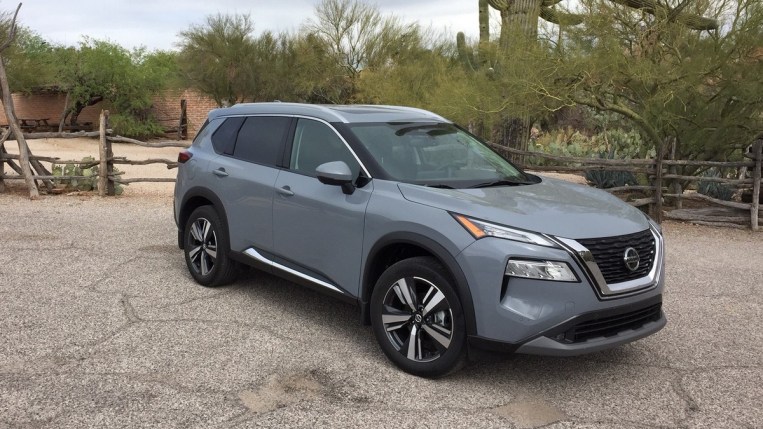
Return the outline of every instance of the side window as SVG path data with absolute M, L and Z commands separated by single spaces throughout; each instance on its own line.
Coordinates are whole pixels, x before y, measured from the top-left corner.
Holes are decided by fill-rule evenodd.
M 233 152 L 239 130 L 245 119 L 244 117 L 232 117 L 226 119 L 217 129 L 212 136 L 211 140 L 215 151 L 219 154 L 224 154 L 231 155 Z
M 354 176 L 358 175 L 360 168 L 359 164 L 345 144 L 332 128 L 325 124 L 317 121 L 306 119 L 300 119 L 297 124 L 295 132 L 290 161 L 290 170 L 314 177 L 316 168 L 321 164 L 334 161 L 344 161 L 350 168 Z
M 236 158 L 251 162 L 268 165 L 275 166 L 281 158 L 282 154 L 283 143 L 291 122 L 291 118 L 285 117 L 248 117 L 245 121 L 238 134 L 233 154 Z

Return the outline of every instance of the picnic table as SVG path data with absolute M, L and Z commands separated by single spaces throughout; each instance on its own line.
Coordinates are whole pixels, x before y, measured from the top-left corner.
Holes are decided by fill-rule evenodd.
M 20 127 L 24 130 L 34 131 L 40 128 L 50 129 L 50 125 L 49 122 L 50 118 L 18 118 L 20 122 Z

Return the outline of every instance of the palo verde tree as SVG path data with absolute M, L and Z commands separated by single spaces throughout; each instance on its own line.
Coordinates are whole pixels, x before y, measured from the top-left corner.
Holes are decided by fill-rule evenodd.
M 535 49 L 531 44 L 536 42 L 542 44 L 543 40 L 538 40 L 540 20 L 566 27 L 579 25 L 589 18 L 597 18 L 587 14 L 571 13 L 559 6 L 562 0 L 478 0 L 480 33 L 480 39 L 477 51 L 467 46 L 465 37 L 462 32 L 456 36 L 461 60 L 471 70 L 490 67 L 492 71 L 498 70 L 494 64 L 488 64 L 492 48 L 490 40 L 490 8 L 497 10 L 500 16 L 499 60 L 514 70 L 525 70 L 527 75 L 519 77 L 523 80 L 530 78 L 534 72 L 518 62 L 524 62 L 526 56 L 521 54 L 522 49 Z M 716 20 L 691 11 L 691 6 L 697 6 L 689 0 L 677 2 L 653 0 L 608 0 L 610 8 L 619 5 L 628 10 L 644 16 L 650 16 L 678 23 L 687 28 L 697 30 L 711 30 L 719 27 Z M 538 114 L 523 106 L 506 103 L 507 109 L 499 129 L 500 133 L 496 140 L 505 145 L 512 145 L 521 149 L 527 149 L 532 118 Z M 518 94 L 509 92 L 504 88 L 495 88 L 506 98 L 515 98 Z M 517 52 L 519 56 L 509 55 Z
M 644 15 L 602 0 L 588 0 L 582 3 L 587 14 L 585 26 L 569 31 L 567 41 L 554 58 L 549 58 L 527 82 L 552 110 L 564 105 L 586 105 L 600 111 L 616 113 L 639 129 L 645 142 L 659 153 L 664 153 L 668 145 L 675 142 L 680 159 L 723 159 L 733 152 L 735 146 L 745 145 L 763 130 L 763 6 L 758 0 L 713 0 L 706 12 L 719 17 L 721 24 L 718 30 L 698 33 L 670 16 Z
M 257 61 L 257 50 L 256 41 L 253 35 L 254 25 L 249 15 L 228 15 L 218 14 L 208 16 L 205 23 L 201 25 L 194 25 L 179 34 L 181 40 L 178 45 L 180 49 L 179 62 L 184 79 L 193 87 L 214 99 L 220 107 L 254 99 L 258 90 L 255 62 Z
M 323 0 L 315 8 L 315 19 L 308 22 L 305 31 L 324 43 L 325 51 L 343 73 L 345 91 L 336 102 L 345 103 L 355 101 L 355 96 L 358 90 L 358 82 L 361 72 L 388 65 L 406 44 L 417 38 L 418 26 L 402 24 L 398 18 L 390 15 L 382 15 L 377 7 L 358 0 Z

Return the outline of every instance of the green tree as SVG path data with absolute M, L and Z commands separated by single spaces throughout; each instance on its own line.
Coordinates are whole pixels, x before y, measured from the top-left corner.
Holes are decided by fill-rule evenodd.
M 315 20 L 310 20 L 305 28 L 315 39 L 323 42 L 325 46 L 323 52 L 334 61 L 336 66 L 343 71 L 344 91 L 338 92 L 343 96 L 335 102 L 344 103 L 353 102 L 358 89 L 358 81 L 362 72 L 386 66 L 399 54 L 399 49 L 417 37 L 418 26 L 402 24 L 399 19 L 393 16 L 383 16 L 377 7 L 357 0 L 323 0 L 315 7 Z
M 17 31 L 15 43 L 10 46 L 4 54 L 7 63 L 9 84 L 13 92 L 29 92 L 34 89 L 38 89 L 55 82 L 56 71 L 54 54 L 55 48 L 37 33 L 26 27 L 20 26 Z
M 103 102 L 113 111 L 112 124 L 117 132 L 133 136 L 146 136 L 158 133 L 161 129 L 150 111 L 153 95 L 170 85 L 177 70 L 173 54 L 160 52 L 150 53 L 141 48 L 131 51 L 111 42 L 86 38 L 76 47 L 59 47 L 54 50 L 56 73 L 54 82 L 56 86 L 67 93 L 69 102 L 64 117 L 68 117 L 71 125 L 78 125 L 78 116 L 85 107 Z
M 525 80 L 552 110 L 564 105 L 582 104 L 601 111 L 616 113 L 639 128 L 645 141 L 660 153 L 675 141 L 679 157 L 704 160 L 725 158 L 733 151 L 735 145 L 744 145 L 763 129 L 763 5 L 755 0 L 743 0 L 731 2 L 715 1 L 709 4 L 711 15 L 726 16 L 718 30 L 707 33 L 693 31 L 667 16 L 642 15 L 601 0 L 592 0 L 584 3 L 587 13 L 587 25 L 569 32 L 569 39 L 557 57 L 546 62 L 533 78 Z
M 254 25 L 249 15 L 228 15 L 218 14 L 208 16 L 205 23 L 201 25 L 194 25 L 179 34 L 181 39 L 179 43 L 180 53 L 179 59 L 182 72 L 187 82 L 193 87 L 213 98 L 220 106 L 224 106 L 255 99 L 260 89 L 257 83 L 256 65 L 258 49 L 257 43 L 253 35 Z

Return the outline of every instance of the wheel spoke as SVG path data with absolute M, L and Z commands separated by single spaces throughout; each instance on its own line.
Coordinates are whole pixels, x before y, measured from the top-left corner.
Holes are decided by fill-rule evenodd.
M 216 259 L 217 255 L 216 249 L 212 246 L 208 246 L 206 250 L 205 249 L 206 254 L 210 256 L 212 259 Z
M 411 319 L 411 315 L 406 312 L 400 312 L 400 311 L 387 306 L 386 305 L 382 314 L 382 323 L 384 324 L 386 331 L 393 331 L 401 328 L 407 324 Z
M 204 219 L 203 230 L 203 239 L 206 244 L 209 237 L 209 236 L 211 228 L 211 223 L 205 220 Z
M 197 258 L 202 248 L 201 246 L 198 246 L 192 249 L 188 252 L 189 258 L 191 261 L 195 261 Z
M 439 307 L 443 304 L 447 305 L 447 300 L 445 300 L 444 294 L 439 290 L 434 287 L 431 287 L 426 296 L 424 300 L 424 306 L 423 315 L 424 317 L 428 316 L 431 312 Z M 434 289 L 436 292 L 432 293 Z M 429 299 L 427 302 L 427 297 Z
M 202 275 L 206 275 L 209 273 L 210 269 L 210 265 L 208 261 L 209 257 L 204 253 L 202 253 L 201 256 L 201 273 Z
M 202 233 L 199 224 L 202 221 L 197 221 L 192 224 L 191 230 L 191 234 L 192 236 L 197 242 L 202 243 L 203 241 Z
M 422 329 L 444 349 L 448 348 L 450 344 L 450 338 L 445 336 L 436 330 L 432 327 L 427 325 L 422 325 Z
M 394 287 L 395 292 L 401 302 L 408 306 L 413 312 L 417 310 L 416 296 L 415 292 L 412 288 L 413 279 L 405 279 L 405 278 L 397 281 Z
M 407 358 L 411 360 L 421 360 L 421 346 L 420 333 L 417 326 L 413 324 L 407 343 Z

